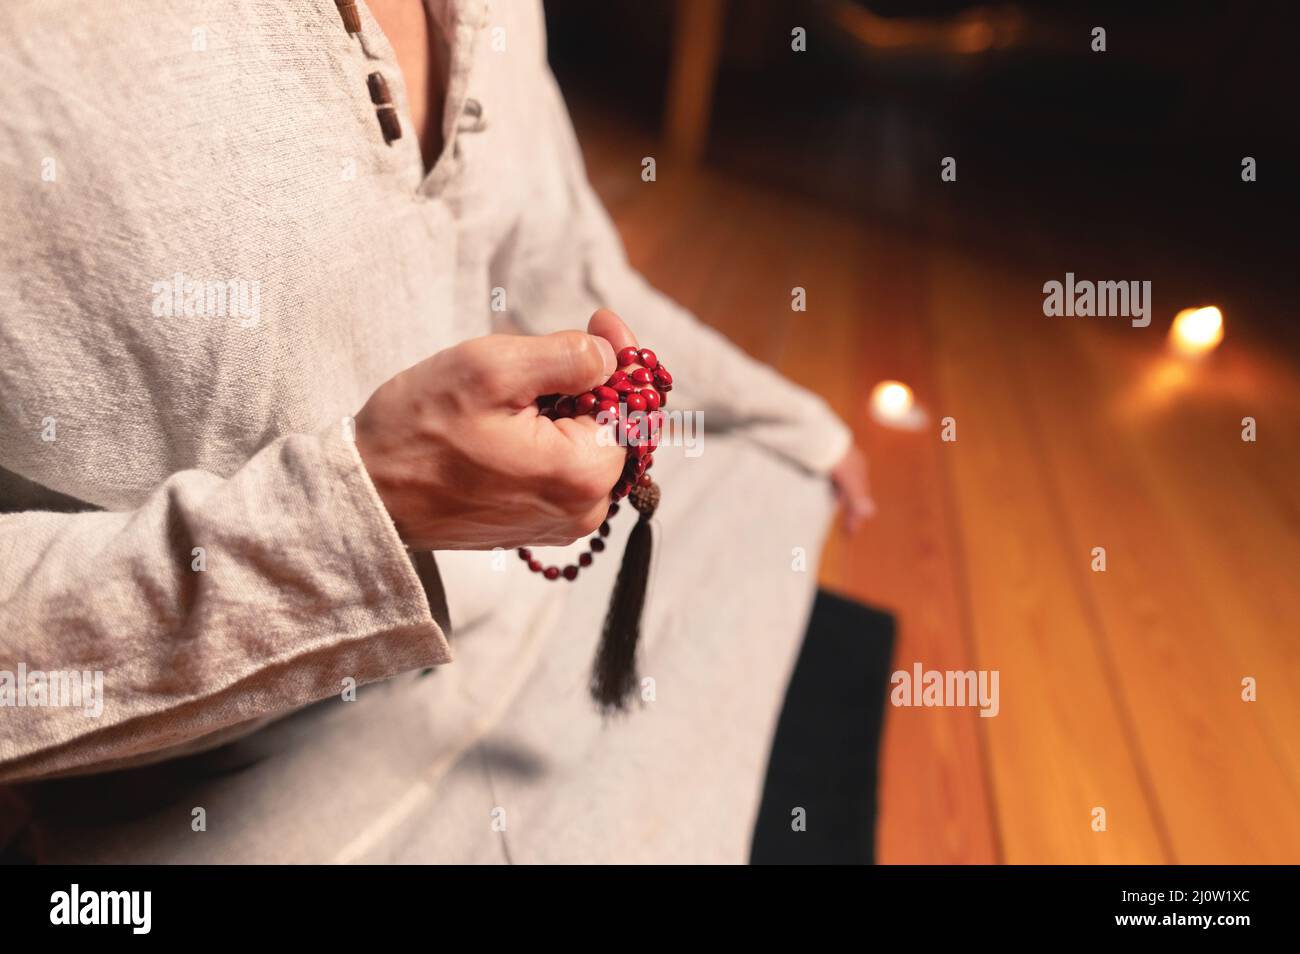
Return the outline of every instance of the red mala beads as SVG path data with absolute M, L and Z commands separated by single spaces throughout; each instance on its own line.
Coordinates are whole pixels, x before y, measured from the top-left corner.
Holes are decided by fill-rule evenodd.
M 610 532 L 609 519 L 616 515 L 620 509 L 618 503 L 611 503 L 605 520 L 588 542 L 588 550 L 579 556 L 577 564 L 571 564 L 562 568 L 555 566 L 545 566 L 533 557 L 532 551 L 524 546 L 516 550 L 520 559 L 527 563 L 532 572 L 541 573 L 545 579 L 552 580 L 564 579 L 570 581 L 576 580 L 580 569 L 591 565 L 595 554 L 603 552 L 606 546 L 603 538 L 608 536 Z
M 575 581 L 581 569 L 591 566 L 595 555 L 606 550 L 605 538 L 610 534 L 609 520 L 619 512 L 619 500 L 632 495 L 632 505 L 647 519 L 658 502 L 658 489 L 647 472 L 653 465 L 653 455 L 659 444 L 661 413 L 673 388 L 672 375 L 651 349 L 627 347 L 617 353 L 618 368 L 605 383 L 579 395 L 547 395 L 538 399 L 539 413 L 552 419 L 592 416 L 601 424 L 610 426 L 619 442 L 627 448 L 626 462 L 620 478 L 611 491 L 611 503 L 605 520 L 588 542 L 588 550 L 580 555 L 577 563 L 562 567 L 543 565 L 526 546 L 518 548 L 517 553 L 532 572 L 541 574 L 547 580 Z
M 635 696 L 638 682 L 636 656 L 652 558 L 651 519 L 660 501 L 660 488 L 649 475 L 659 440 L 662 411 L 674 384 L 671 374 L 652 350 L 627 347 L 617 353 L 618 368 L 604 384 L 578 396 L 551 395 L 538 399 L 541 414 L 552 419 L 594 415 L 600 424 L 609 426 L 620 444 L 627 448 L 623 471 L 610 493 L 611 502 L 605 518 L 576 563 L 563 567 L 543 565 L 526 546 L 518 549 L 518 556 L 547 580 L 576 580 L 581 569 L 591 565 L 595 555 L 604 551 L 612 517 L 619 511 L 619 501 L 626 497 L 638 513 L 638 520 L 630 532 L 607 612 L 590 678 L 590 694 L 604 713 L 625 710 Z

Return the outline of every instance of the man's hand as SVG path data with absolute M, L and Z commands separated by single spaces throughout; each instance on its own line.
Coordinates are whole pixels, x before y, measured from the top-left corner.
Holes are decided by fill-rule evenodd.
M 606 517 L 611 489 L 619 478 L 626 458 L 624 448 L 596 441 L 598 426 L 592 418 L 552 420 L 539 416 L 534 399 L 546 393 L 576 394 L 604 383 L 617 366 L 609 334 L 630 335 L 613 313 L 599 311 L 590 324 L 591 335 L 571 330 L 541 337 L 491 336 L 470 340 L 441 352 L 391 378 L 374 393 L 357 416 L 356 444 L 363 462 L 404 542 L 413 549 L 486 549 L 532 545 L 564 545 L 594 531 Z
M 850 534 L 854 533 L 863 521 L 875 515 L 876 507 L 869 490 L 866 457 L 855 444 L 834 468 L 830 475 L 841 509 L 841 515 L 844 528 Z

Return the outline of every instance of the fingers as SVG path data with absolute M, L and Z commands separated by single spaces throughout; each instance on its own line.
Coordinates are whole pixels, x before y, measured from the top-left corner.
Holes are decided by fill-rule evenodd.
M 592 500 L 598 497 L 607 500 L 609 493 L 621 476 L 627 455 L 626 450 L 614 441 L 603 442 L 600 437 L 602 427 L 592 418 L 579 418 L 554 421 L 554 431 L 563 437 L 567 446 L 559 453 L 562 459 L 561 472 L 579 475 L 575 488 L 581 497 Z
M 567 331 L 539 337 L 491 336 L 462 343 L 456 347 L 457 391 L 469 391 L 474 404 L 522 410 L 533 406 L 538 396 L 550 394 L 576 395 L 604 383 L 617 368 L 614 346 L 625 347 L 637 344 L 633 335 L 615 314 L 601 309 L 591 318 L 590 333 Z M 563 516 L 561 534 L 570 530 L 575 538 L 597 528 L 609 506 L 611 490 L 621 478 L 626 459 L 625 447 L 599 439 L 600 426 L 590 417 L 550 419 L 536 415 L 511 414 L 499 419 L 500 427 L 526 429 L 528 451 L 514 456 L 513 472 L 534 482 L 537 492 Z
M 608 309 L 603 308 L 597 310 L 592 316 L 588 325 L 588 334 L 606 339 L 612 346 L 615 354 L 623 348 L 638 345 L 636 338 L 623 320 L 614 312 Z
M 487 398 L 523 408 L 545 394 L 577 394 L 603 383 L 616 368 L 615 353 L 609 340 L 577 331 L 563 331 L 539 337 L 513 336 L 492 336 L 465 343 L 473 347 L 468 359 L 480 366 L 478 377 Z
M 845 495 L 841 499 L 842 523 L 847 533 L 854 534 L 862 525 L 865 521 L 874 517 L 876 511 L 875 504 L 866 493 Z
M 553 420 L 539 418 L 533 423 L 535 450 L 528 463 L 535 476 L 539 490 L 555 509 L 566 516 L 564 528 L 573 539 L 591 532 L 601 521 L 601 515 L 609 508 L 611 491 L 622 476 L 626 460 L 626 450 L 615 442 L 602 440 L 600 436 L 601 428 L 591 417 Z
M 875 517 L 876 507 L 869 488 L 867 459 L 860 449 L 853 447 L 833 470 L 831 475 L 840 507 L 842 525 L 849 534 L 854 533 L 864 521 Z
M 605 382 L 617 368 L 616 351 L 637 344 L 635 337 L 619 316 L 607 309 L 598 309 L 589 321 L 588 332 L 564 331 L 538 337 L 495 335 L 466 342 L 456 348 L 462 375 L 480 398 L 521 408 L 531 404 L 537 397 L 548 394 L 579 394 Z

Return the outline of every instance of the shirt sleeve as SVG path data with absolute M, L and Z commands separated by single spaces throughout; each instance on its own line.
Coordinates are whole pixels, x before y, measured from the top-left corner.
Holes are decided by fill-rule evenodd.
M 580 151 L 560 90 L 544 60 L 535 85 L 538 153 L 523 160 L 532 164 L 536 185 L 522 217 L 493 270 L 510 293 L 510 315 L 526 332 L 540 334 L 571 326 L 599 307 L 610 307 L 624 318 L 643 344 L 658 349 L 674 375 L 673 407 L 703 412 L 705 428 L 738 428 L 750 438 L 812 472 L 827 474 L 853 444 L 850 432 L 825 401 L 756 360 L 648 284 L 628 263 L 618 233 L 587 179 Z
M 417 573 L 354 447 L 335 426 L 315 434 L 286 435 L 268 445 L 227 478 L 196 470 L 174 473 L 134 511 L 62 513 L 30 511 L 0 516 L 0 781 L 28 779 L 126 761 L 285 712 L 367 682 L 452 659 L 442 626 L 446 606 L 430 606 L 430 585 Z M 69 692 L 79 680 L 79 699 Z

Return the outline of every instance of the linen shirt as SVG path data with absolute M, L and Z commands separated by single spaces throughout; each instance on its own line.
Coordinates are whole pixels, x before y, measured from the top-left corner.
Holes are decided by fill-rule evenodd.
M 615 230 L 587 182 L 567 111 L 547 63 L 541 6 L 524 0 L 428 2 L 450 56 L 441 156 L 426 174 L 393 50 L 361 0 L 361 32 L 349 34 L 332 0 L 107 0 L 75 6 L 23 0 L 8 4 L 0 55 L 0 651 L 0 670 L 102 671 L 104 711 L 93 719 L 73 708 L 0 706 L 0 782 L 95 774 L 18 789 L 53 860 L 741 860 L 772 726 L 811 596 L 813 574 L 791 568 L 793 551 L 818 552 L 830 506 L 823 476 L 849 447 L 849 433 L 821 400 L 750 358 L 648 285 L 627 264 Z M 656 455 L 665 497 L 641 662 L 653 697 L 625 719 L 605 724 L 586 700 L 586 678 L 617 558 L 604 558 L 576 584 L 545 584 L 509 553 L 407 553 L 350 440 L 351 417 L 384 380 L 437 350 L 497 330 L 538 334 L 582 325 L 598 306 L 613 307 L 674 369 L 673 405 L 704 414 L 704 453 Z M 367 80 L 383 75 L 404 135 L 386 142 Z M 98 824 L 85 804 L 123 790 L 132 810 Z M 153 792 L 185 790 L 186 800 L 138 799 L 141 778 Z M 191 811 L 205 805 L 209 830 L 193 831 Z M 86 796 L 61 813 L 59 791 Z

